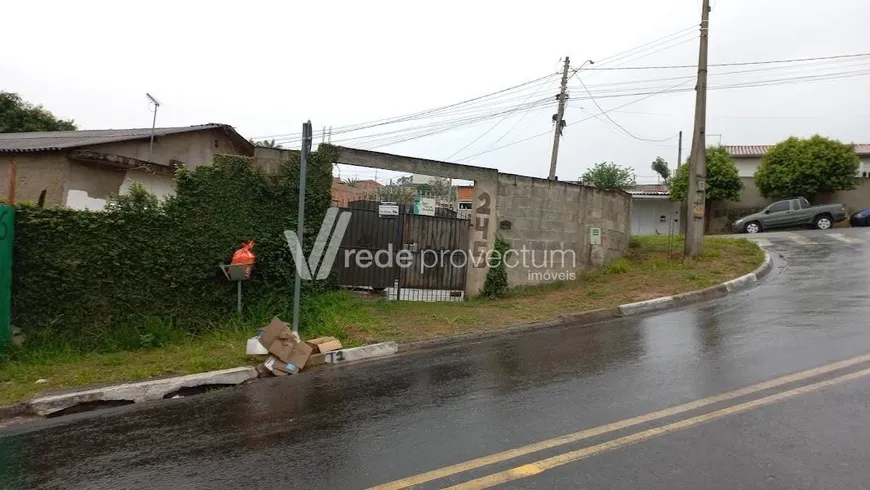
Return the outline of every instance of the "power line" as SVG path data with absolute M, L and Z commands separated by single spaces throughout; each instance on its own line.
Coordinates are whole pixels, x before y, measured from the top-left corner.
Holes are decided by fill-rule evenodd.
M 656 50 L 648 53 L 644 53 L 640 56 L 627 58 L 623 60 L 611 67 L 605 68 L 606 69 L 615 70 L 619 68 L 616 68 L 629 62 L 634 61 L 648 57 L 661 52 L 696 40 L 696 35 L 691 32 L 691 36 L 669 45 L 663 46 Z M 673 39 L 672 41 L 677 41 L 677 39 Z M 593 68 L 589 70 L 596 70 Z M 641 54 L 640 52 L 635 54 Z
M 629 136 L 640 141 L 656 143 L 670 140 L 677 136 L 674 136 L 663 139 L 651 139 L 639 137 L 633 134 L 624 127 L 618 123 L 605 112 L 592 95 L 580 77 L 576 76 L 577 79 L 583 87 L 589 97 L 604 117 L 627 134 Z
M 460 160 L 465 161 L 475 157 L 489 152 L 498 150 L 545 135 L 550 134 L 548 130 L 547 132 L 541 133 L 504 145 L 466 157 Z M 656 95 L 666 93 L 679 87 L 688 82 L 685 81 L 666 89 L 645 96 L 609 110 L 606 112 L 611 112 L 647 99 Z M 566 127 L 597 117 L 598 116 L 591 116 L 593 117 L 584 118 L 566 125 Z
M 349 139 L 341 140 L 342 145 L 354 141 L 358 143 L 366 142 L 362 144 L 371 144 L 375 143 L 390 144 L 451 130 L 468 125 L 486 121 L 502 115 L 515 113 L 520 109 L 525 112 L 541 107 L 551 102 L 549 98 L 545 98 L 520 106 L 481 115 L 476 115 L 460 119 L 454 119 L 436 122 L 426 125 L 400 129 L 372 135 L 367 135 Z M 394 137 L 400 137 L 393 142 Z
M 686 75 L 684 76 L 668 77 L 648 79 L 620 81 L 597 84 L 592 84 L 586 85 L 591 88 L 608 87 L 622 85 L 631 85 L 662 81 L 681 80 L 695 77 L 695 75 Z M 806 69 L 806 67 L 798 66 L 772 66 L 770 67 L 756 68 L 744 70 L 728 71 L 722 72 L 711 72 L 709 76 L 715 77 L 735 75 L 780 70 L 785 70 Z M 835 60 L 835 64 L 858 62 L 864 64 L 867 60 L 852 59 L 852 60 L 839 61 Z M 811 68 L 817 68 L 828 69 L 834 67 L 813 65 Z M 821 64 L 832 64 L 829 61 Z
M 858 53 L 856 54 L 840 55 L 820 57 L 773 60 L 723 63 L 715 63 L 708 65 L 711 67 L 736 66 L 756 65 L 801 62 L 836 59 L 853 58 L 870 56 L 870 53 Z M 625 70 L 671 69 L 688 68 L 697 68 L 697 65 L 692 65 L 671 65 L 649 66 L 614 67 L 594 68 L 596 67 L 586 69 L 590 71 Z
M 550 73 L 550 74 L 490 93 L 450 104 L 403 115 L 386 118 L 351 125 L 336 127 L 333 134 L 338 134 L 360 130 L 398 122 L 403 122 L 424 116 L 438 113 L 451 108 L 475 102 L 527 86 L 558 74 L 556 73 Z M 261 136 L 254 137 L 254 139 L 269 139 L 273 138 L 297 136 L 297 133 L 271 135 Z
M 694 24 L 693 25 L 679 30 L 673 33 L 643 44 L 601 59 L 596 62 L 599 66 L 603 64 L 609 64 L 621 58 L 624 58 L 630 56 L 628 53 L 645 49 L 648 49 L 673 39 L 669 39 L 695 29 L 698 26 Z
M 519 107 L 507 113 L 498 121 L 488 129 L 482 133 L 477 137 L 458 150 L 456 151 L 446 158 L 446 160 L 450 160 L 458 154 L 472 145 L 494 129 L 512 115 L 513 115 Z M 539 86 L 537 90 L 528 96 L 523 102 L 524 103 L 529 99 L 537 94 L 546 86 L 553 81 L 545 79 L 543 83 Z M 524 115 L 529 112 L 525 110 Z
M 870 70 L 856 70 L 785 78 L 736 83 L 712 87 L 708 87 L 708 90 L 717 90 L 737 88 L 745 88 L 758 87 L 772 85 L 781 85 L 804 82 L 838 80 L 865 76 L 870 74 Z M 606 98 L 610 98 L 627 97 L 660 93 L 658 92 L 631 92 L 623 93 L 619 91 L 614 92 L 596 93 L 595 97 L 599 99 Z M 695 90 L 692 87 L 687 89 L 672 91 L 676 93 Z M 585 100 L 589 100 L 588 96 L 585 98 L 581 97 L 572 101 Z M 657 87 L 648 87 L 649 90 L 655 90 Z

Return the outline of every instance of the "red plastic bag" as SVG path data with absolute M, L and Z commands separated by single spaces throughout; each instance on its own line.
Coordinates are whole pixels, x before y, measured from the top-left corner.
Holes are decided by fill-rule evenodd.
M 255 243 L 253 240 L 242 244 L 242 247 L 234 252 L 231 264 L 236 265 L 248 264 L 249 266 L 245 268 L 245 277 L 249 279 L 256 257 L 252 249 Z

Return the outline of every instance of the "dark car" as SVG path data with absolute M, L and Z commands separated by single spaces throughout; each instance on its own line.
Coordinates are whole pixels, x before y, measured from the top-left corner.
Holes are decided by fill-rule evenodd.
M 855 213 L 850 217 L 850 225 L 853 227 L 866 226 L 870 226 L 870 208 L 866 208 Z

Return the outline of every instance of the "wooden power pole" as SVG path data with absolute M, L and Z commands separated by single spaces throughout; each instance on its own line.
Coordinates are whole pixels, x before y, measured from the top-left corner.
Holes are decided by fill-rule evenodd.
M 558 109 L 555 120 L 555 126 L 553 147 L 552 151 L 549 175 L 550 180 L 556 180 L 556 169 L 560 139 L 562 132 L 562 127 L 565 108 L 565 104 L 567 89 L 568 72 L 570 63 L 570 58 L 565 56 L 563 72 L 561 82 L 561 89 L 558 98 Z
M 707 75 L 707 63 L 709 28 L 709 0 L 703 0 L 700 30 L 700 41 L 694 127 L 689 166 L 687 197 L 689 215 L 683 218 L 686 222 L 686 232 L 684 254 L 689 257 L 695 258 L 701 250 L 704 230 L 706 186 L 706 177 L 705 138 Z

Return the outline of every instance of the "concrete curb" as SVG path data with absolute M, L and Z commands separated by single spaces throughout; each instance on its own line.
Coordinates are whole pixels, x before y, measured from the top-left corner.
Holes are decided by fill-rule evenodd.
M 325 363 L 332 364 L 364 360 L 392 355 L 397 353 L 399 349 L 397 343 L 391 341 L 351 348 L 347 348 L 329 352 L 325 354 Z
M 764 251 L 765 256 L 762 264 L 752 272 L 727 282 L 699 290 L 682 293 L 675 295 L 656 298 L 650 300 L 626 304 L 611 308 L 564 314 L 555 319 L 511 326 L 506 328 L 461 334 L 434 339 L 399 344 L 399 352 L 403 353 L 417 350 L 440 347 L 471 341 L 480 340 L 499 336 L 567 325 L 585 326 L 621 317 L 631 316 L 680 307 L 691 304 L 719 298 L 754 285 L 772 270 L 772 261 L 768 252 Z
M 403 353 L 418 350 L 445 346 L 465 342 L 481 340 L 508 334 L 527 332 L 571 324 L 579 322 L 588 323 L 594 323 L 618 317 L 619 313 L 617 308 L 606 308 L 594 310 L 564 314 L 555 319 L 516 325 L 498 329 L 460 334 L 439 338 L 403 343 L 398 345 L 398 352 Z
M 74 406 L 85 403 L 102 402 L 131 402 L 136 403 L 163 398 L 166 395 L 184 388 L 191 388 L 210 385 L 236 385 L 257 377 L 257 373 L 254 367 L 240 367 L 231 369 L 160 379 L 120 384 L 104 387 L 38 397 L 26 402 L 31 411 L 41 416 L 47 416 Z
M 766 250 L 763 263 L 751 273 L 709 288 L 622 305 L 616 307 L 564 314 L 555 319 L 511 326 L 506 328 L 460 334 L 452 336 L 406 343 L 387 342 L 336 351 L 328 363 L 332 364 L 383 357 L 397 353 L 402 353 L 485 339 L 499 336 L 533 331 L 567 325 L 586 326 L 621 317 L 632 316 L 679 307 L 722 297 L 732 293 L 752 287 L 769 274 L 773 267 L 771 257 Z M 209 385 L 236 385 L 258 377 L 257 370 L 251 366 L 162 379 L 128 383 L 67 393 L 42 396 L 23 403 L 0 408 L 0 421 L 8 419 L 50 415 L 82 403 L 121 401 L 138 402 L 164 398 L 165 395 L 181 389 Z M 342 353 L 339 360 L 338 352 Z

